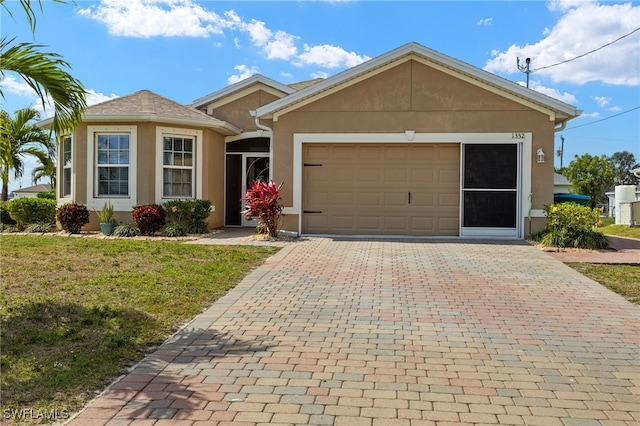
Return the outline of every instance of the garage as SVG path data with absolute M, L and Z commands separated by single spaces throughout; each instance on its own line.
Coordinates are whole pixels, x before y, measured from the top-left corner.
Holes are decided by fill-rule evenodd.
M 302 232 L 308 234 L 383 235 L 445 236 L 459 236 L 460 216 L 460 143 L 314 143 L 302 145 Z

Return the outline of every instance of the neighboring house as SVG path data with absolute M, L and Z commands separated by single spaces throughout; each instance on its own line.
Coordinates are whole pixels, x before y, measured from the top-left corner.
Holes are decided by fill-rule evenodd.
M 564 176 L 558 173 L 554 173 L 554 194 L 564 194 L 571 193 L 572 185 L 570 181 Z
M 523 237 L 544 227 L 544 206 L 553 202 L 554 184 L 553 156 L 555 131 L 580 114 L 577 108 L 412 42 L 331 77 L 287 86 L 259 74 L 196 100 L 187 107 L 145 90 L 89 107 L 80 126 L 60 139 L 58 191 L 59 203 L 75 200 L 98 210 L 108 199 L 115 207 L 121 220 L 131 220 L 130 211 L 134 205 L 165 202 L 177 198 L 210 199 L 214 208 L 209 223 L 211 227 L 256 225 L 243 218 L 241 196 L 253 179 L 270 178 L 283 184 L 284 229 L 305 234 Z M 91 228 L 98 228 L 97 219 L 92 215 Z
M 607 209 L 609 217 L 616 217 L 616 191 L 609 191 L 604 193 L 608 199 L 608 204 Z M 635 194 L 635 201 L 639 201 L 640 201 L 640 186 L 636 186 Z M 626 199 L 627 202 L 634 200 L 630 199 Z M 633 198 L 632 196 L 628 198 Z
M 37 198 L 38 193 L 47 192 L 51 192 L 52 188 L 51 184 L 40 184 L 32 186 L 18 189 L 13 191 L 13 198 Z

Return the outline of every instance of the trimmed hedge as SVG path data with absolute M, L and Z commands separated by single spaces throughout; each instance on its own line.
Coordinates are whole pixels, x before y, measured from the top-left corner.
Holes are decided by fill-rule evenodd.
M 56 200 L 36 198 L 17 198 L 7 203 L 7 209 L 12 219 L 15 220 L 17 228 L 23 231 L 29 224 L 40 223 L 54 223 L 56 216 Z

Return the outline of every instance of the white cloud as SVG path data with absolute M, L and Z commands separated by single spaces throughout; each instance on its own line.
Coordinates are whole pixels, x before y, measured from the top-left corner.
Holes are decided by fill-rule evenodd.
M 614 112 L 618 112 L 622 111 L 622 108 L 619 106 L 615 106 L 608 108 L 608 110 Z
M 635 33 L 607 47 L 570 62 L 544 69 L 540 68 L 570 60 L 578 56 L 599 48 L 636 29 L 640 12 L 640 6 L 636 6 L 632 3 L 618 4 L 601 4 L 590 1 L 554 1 L 549 4 L 549 8 L 564 13 L 553 28 L 547 30 L 541 40 L 532 44 L 521 45 L 512 45 L 504 51 L 496 53 L 494 58 L 488 61 L 484 69 L 491 72 L 509 74 L 518 72 L 516 65 L 516 58 L 531 57 L 533 74 L 550 77 L 554 82 L 565 82 L 580 84 L 597 81 L 609 84 L 633 86 L 640 85 L 640 61 L 629 59 L 640 57 L 640 32 Z
M 319 71 L 311 74 L 312 79 L 321 78 L 325 79 L 329 77 L 329 74 L 326 72 Z
M 369 57 L 359 55 L 354 52 L 348 52 L 341 47 L 329 45 L 323 45 L 311 46 L 304 44 L 304 52 L 298 56 L 298 65 L 317 65 L 330 69 L 344 67 L 352 67 L 357 65 L 370 59 Z
M 493 18 L 491 17 L 489 18 L 482 19 L 477 22 L 477 25 L 482 26 L 491 26 Z
M 606 106 L 610 103 L 611 99 L 610 97 L 602 96 L 593 96 L 592 98 L 599 106 L 604 108 Z
M 206 37 L 212 34 L 223 34 L 223 30 L 233 26 L 233 20 L 210 11 L 190 0 L 102 0 L 98 6 L 81 9 L 77 13 L 105 24 L 111 35 L 145 38 L 160 36 L 171 37 L 179 36 L 190 37 Z
M 571 94 L 566 92 L 560 93 L 557 89 L 544 86 L 540 82 L 535 80 L 531 80 L 529 87 L 533 90 L 561 101 L 569 104 L 574 105 L 578 102 L 575 96 Z M 519 82 L 517 83 L 525 87 L 526 83 L 524 82 Z
M 86 91 L 86 97 L 87 105 L 89 106 L 104 102 L 113 99 L 120 97 L 114 94 L 106 95 L 102 93 L 97 92 L 91 89 Z
M 106 26 L 110 34 L 118 36 L 143 38 L 158 37 L 208 37 L 212 35 L 226 35 L 231 32 L 247 35 L 252 46 L 259 48 L 266 59 L 271 60 L 278 59 L 288 61 L 297 66 L 314 66 L 331 69 L 354 66 L 371 58 L 347 51 L 338 46 L 324 45 L 310 46 L 305 44 L 301 55 L 295 44 L 299 37 L 284 31 L 270 29 L 264 21 L 253 19 L 245 22 L 233 9 L 220 14 L 209 10 L 192 0 L 101 0 L 97 6 L 80 9 L 79 14 L 102 23 Z M 241 39 L 236 35 L 232 39 L 236 48 L 240 49 L 243 45 Z M 242 79 L 247 70 L 238 70 L 241 74 L 233 75 L 230 79 Z
M 586 118 L 590 118 L 595 119 L 600 118 L 600 113 L 598 112 L 594 112 L 590 113 L 585 113 L 581 114 L 578 118 L 582 118 L 582 119 Z
M 258 69 L 255 67 L 250 67 L 246 65 L 242 64 L 234 67 L 235 70 L 239 72 L 238 74 L 232 75 L 228 78 L 228 84 L 233 84 L 248 78 L 259 73 Z
M 18 80 L 12 75 L 7 75 L 1 80 L 2 88 L 3 92 L 19 96 L 30 96 L 35 93 L 31 87 L 23 80 Z

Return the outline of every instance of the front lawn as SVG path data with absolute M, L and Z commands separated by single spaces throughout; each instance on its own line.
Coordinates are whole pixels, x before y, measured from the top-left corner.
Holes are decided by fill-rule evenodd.
M 634 304 L 640 305 L 640 266 L 636 265 L 612 264 L 571 263 L 570 263 L 567 265 L 591 279 L 598 282 L 613 291 L 621 295 Z
M 160 344 L 190 319 L 197 315 L 232 288 L 250 271 L 274 253 L 276 249 L 253 246 L 232 246 L 191 245 L 172 241 L 78 238 L 51 236 L 1 235 L 0 240 L 0 275 L 2 286 L 0 297 L 0 316 L 2 334 L 1 379 L 3 420 L 8 420 L 6 414 L 12 410 L 71 413 L 79 409 L 129 366 L 141 359 L 151 348 Z

